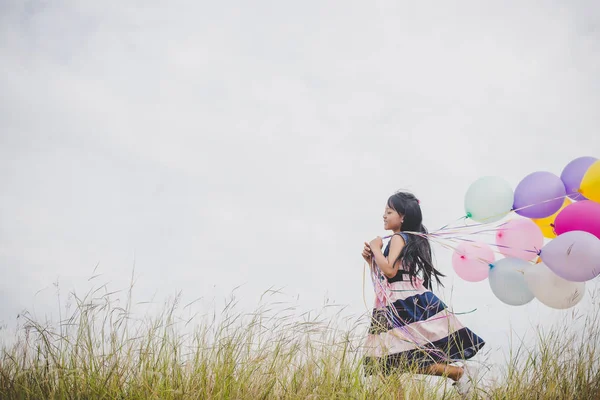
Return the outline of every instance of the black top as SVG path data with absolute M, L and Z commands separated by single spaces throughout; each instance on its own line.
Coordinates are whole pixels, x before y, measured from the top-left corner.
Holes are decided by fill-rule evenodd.
M 401 281 L 408 281 L 410 280 L 408 271 L 405 271 L 399 268 L 395 276 L 391 278 L 385 278 L 391 283 Z M 384 257 L 388 257 L 389 255 L 390 246 L 391 242 L 391 238 L 383 252 Z M 400 232 L 393 235 L 400 235 L 407 244 L 408 242 L 408 235 L 404 233 Z M 396 260 L 388 260 L 393 263 Z

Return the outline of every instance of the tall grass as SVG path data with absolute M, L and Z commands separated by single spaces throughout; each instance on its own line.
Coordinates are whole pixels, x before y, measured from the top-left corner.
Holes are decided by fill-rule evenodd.
M 596 308 L 584 317 L 575 313 L 547 329 L 537 327 L 537 343 L 532 350 L 521 344 L 511 350 L 506 365 L 502 366 L 502 379 L 494 386 L 487 389 L 488 398 L 509 399 L 600 399 L 600 310 Z
M 294 314 L 291 309 L 272 309 L 264 304 L 252 313 L 236 313 L 236 303 L 232 299 L 221 314 L 197 319 L 183 320 L 177 316 L 181 309 L 179 296 L 152 319 L 136 319 L 131 310 L 131 298 L 120 308 L 109 293 L 102 294 L 96 289 L 82 298 L 74 296 L 74 308 L 65 319 L 56 324 L 40 322 L 27 313 L 13 344 L 2 349 L 0 355 L 0 399 L 114 399 L 334 399 L 459 398 L 445 379 L 437 378 L 424 380 L 413 374 L 400 374 L 384 380 L 377 377 L 365 378 L 363 374 L 361 342 L 365 333 L 366 319 L 351 321 L 349 328 L 339 328 L 335 318 Z M 499 380 L 478 389 L 473 398 L 512 399 L 600 399 L 599 348 L 599 322 L 597 313 L 587 317 L 581 329 L 567 332 L 560 325 L 547 332 L 539 330 L 538 346 L 529 350 L 521 344 L 509 357 Z

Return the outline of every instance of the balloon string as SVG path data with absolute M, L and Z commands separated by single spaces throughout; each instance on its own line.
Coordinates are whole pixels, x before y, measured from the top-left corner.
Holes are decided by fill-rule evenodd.
M 515 209 L 510 210 L 513 211 L 515 211 L 513 212 L 519 211 L 532 207 L 546 203 L 554 201 L 561 199 L 564 199 L 569 196 L 567 195 L 564 195 L 549 199 L 548 199 L 538 203 L 532 204 Z
M 468 215 L 466 215 L 450 223 L 445 225 L 437 230 L 440 231 L 447 229 L 449 225 L 455 224 L 460 221 L 466 221 L 468 217 Z
M 505 213 L 499 213 L 488 217 L 482 220 L 484 221 L 495 218 L 502 217 L 506 216 L 512 212 L 516 212 L 550 202 L 552 202 L 560 199 L 564 199 L 568 197 L 568 195 L 563 195 L 553 198 L 547 199 L 538 203 L 536 203 L 517 208 L 512 208 L 509 212 Z M 478 224 L 474 224 L 468 225 L 461 227 L 455 227 L 452 229 L 460 229 L 469 228 L 475 226 L 479 226 L 488 225 L 494 222 L 479 222 Z M 448 226 L 453 225 L 450 223 L 431 233 L 434 234 L 438 233 L 441 231 L 446 230 Z M 458 221 L 465 220 L 469 218 L 468 214 L 467 216 L 459 218 L 458 220 L 454 221 L 455 224 Z
M 495 244 L 483 242 L 479 242 L 490 246 L 494 246 L 499 248 L 510 249 L 518 250 L 520 251 L 534 253 L 539 255 L 540 251 L 539 250 L 523 249 L 519 249 L 512 246 L 503 245 L 499 244 Z M 478 241 L 470 239 L 455 237 L 457 238 L 451 238 L 446 240 L 461 240 L 467 242 L 474 243 L 478 243 Z
M 452 225 L 460 221 L 464 221 L 470 217 L 464 216 L 432 232 L 426 233 L 422 232 L 402 231 L 404 233 L 427 238 L 431 240 L 436 237 L 441 237 L 460 234 L 474 235 L 478 234 L 496 232 L 499 228 L 508 222 L 501 223 L 493 228 L 490 227 L 492 223 L 479 222 L 475 224 L 471 224 L 463 226 L 456 226 L 449 228 Z M 554 201 L 568 197 L 566 194 L 537 203 L 510 210 L 510 212 L 515 212 L 519 211 L 542 204 Z M 524 249 L 518 249 L 514 247 L 504 245 L 484 243 L 498 248 L 519 250 L 525 252 L 540 254 L 540 250 Z M 446 240 L 461 240 L 467 242 L 476 242 L 473 240 L 455 236 L 453 237 L 445 237 Z M 464 232 L 470 229 L 478 228 L 488 227 L 488 229 L 484 229 L 473 232 Z M 499 216 L 504 216 L 504 213 L 495 215 L 483 220 L 495 218 Z M 389 239 L 394 235 L 387 235 L 382 238 L 385 239 Z M 444 246 L 446 247 L 450 247 L 456 250 L 455 246 Z M 436 243 L 441 244 L 438 240 Z
M 544 200 L 540 202 L 531 204 L 517 208 L 514 208 L 509 211 L 505 213 L 499 213 L 488 217 L 483 219 L 483 221 L 484 221 L 500 217 L 504 217 L 512 212 L 516 212 L 524 210 L 533 207 L 558 200 L 567 198 L 568 196 L 567 194 L 556 197 Z

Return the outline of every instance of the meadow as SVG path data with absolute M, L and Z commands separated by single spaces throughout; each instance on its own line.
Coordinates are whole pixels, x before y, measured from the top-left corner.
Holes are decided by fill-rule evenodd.
M 377 377 L 364 378 L 361 345 L 366 330 L 367 316 L 341 320 L 318 313 L 295 314 L 293 308 L 278 304 L 261 303 L 253 313 L 238 312 L 236 300 L 232 297 L 219 313 L 182 318 L 182 312 L 186 307 L 178 296 L 166 304 L 161 313 L 152 317 L 138 316 L 132 312 L 132 289 L 125 293 L 125 301 L 115 300 L 116 293 L 108 293 L 105 286 L 80 297 L 74 293 L 59 322 L 38 320 L 28 313 L 21 314 L 13 342 L 3 345 L 0 355 L 0 399 L 375 399 L 460 399 L 449 380 L 404 373 L 384 380 Z M 536 345 L 526 346 L 517 340 L 506 358 L 506 363 L 495 367 L 498 373 L 495 379 L 481 382 L 472 398 L 492 399 L 600 399 L 600 320 L 597 312 L 577 317 L 576 324 L 565 321 L 548 329 L 538 329 Z

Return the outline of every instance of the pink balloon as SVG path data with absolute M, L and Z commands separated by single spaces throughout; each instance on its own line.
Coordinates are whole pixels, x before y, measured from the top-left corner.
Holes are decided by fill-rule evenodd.
M 490 268 L 489 264 L 493 263 L 495 259 L 494 253 L 490 246 L 483 243 L 475 242 L 477 243 L 461 243 L 455 250 L 452 259 L 452 264 L 455 271 L 459 277 L 466 281 L 473 282 L 481 281 L 487 278 L 489 273 Z
M 500 253 L 507 257 L 517 258 L 529 261 L 537 257 L 538 253 L 544 245 L 544 240 L 543 235 L 539 227 L 532 220 L 523 218 L 511 220 L 501 226 L 496 235 L 496 240 Z
M 557 216 L 554 223 L 554 228 L 557 235 L 572 231 L 584 231 L 592 234 L 600 239 L 600 203 L 588 200 L 584 200 L 572 204 L 564 208 Z

